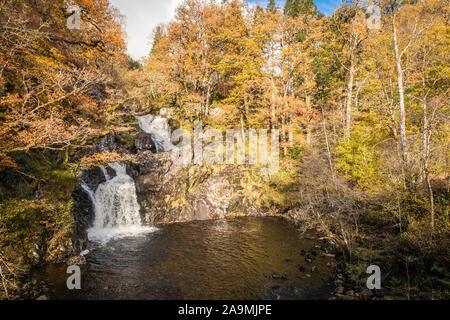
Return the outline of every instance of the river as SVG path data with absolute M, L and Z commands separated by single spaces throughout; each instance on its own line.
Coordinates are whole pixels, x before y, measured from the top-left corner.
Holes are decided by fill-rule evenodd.
M 122 237 L 104 242 L 93 242 L 94 248 L 87 256 L 87 265 L 82 268 L 82 290 L 67 290 L 66 281 L 70 275 L 66 274 L 67 265 L 50 265 L 34 271 L 34 279 L 45 282 L 48 289 L 47 296 L 51 299 L 178 299 L 229 299 L 233 300 L 238 299 L 328 299 L 332 288 L 327 280 L 331 275 L 330 260 L 317 250 L 319 242 L 313 239 L 314 234 L 303 235 L 285 220 L 276 218 L 236 218 L 238 219 L 215 221 L 202 221 L 161 226 L 150 232 L 131 237 Z M 307 263 L 304 254 L 312 249 L 317 253 L 312 263 Z

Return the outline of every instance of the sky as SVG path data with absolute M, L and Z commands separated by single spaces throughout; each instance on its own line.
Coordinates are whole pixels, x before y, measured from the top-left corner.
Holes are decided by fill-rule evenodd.
M 150 52 L 151 46 L 151 41 L 150 37 L 154 28 L 159 24 L 170 22 L 174 16 L 176 7 L 184 0 L 110 0 L 113 6 L 119 9 L 125 18 L 125 23 L 128 45 L 128 52 L 131 57 L 137 60 L 145 56 Z M 339 7 L 340 0 L 314 0 L 317 6 L 319 11 L 325 14 L 331 14 L 335 9 Z M 267 4 L 268 0 L 248 0 L 248 2 L 258 4 L 265 8 Z M 280 8 L 284 7 L 285 0 L 276 0 Z

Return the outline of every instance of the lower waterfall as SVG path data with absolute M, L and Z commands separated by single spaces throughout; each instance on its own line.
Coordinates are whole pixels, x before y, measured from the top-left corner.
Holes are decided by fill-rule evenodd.
M 106 178 L 106 182 L 100 184 L 95 192 L 89 188 L 86 184 L 82 183 L 82 187 L 89 195 L 93 203 L 95 212 L 95 219 L 93 225 L 88 231 L 89 240 L 93 241 L 102 242 L 107 241 L 111 239 L 138 235 L 156 230 L 156 228 L 142 226 L 140 211 L 140 207 L 137 200 L 135 184 L 133 179 L 126 173 L 126 165 L 116 163 L 108 165 L 117 173 L 115 177 L 111 179 L 105 168 L 101 168 Z

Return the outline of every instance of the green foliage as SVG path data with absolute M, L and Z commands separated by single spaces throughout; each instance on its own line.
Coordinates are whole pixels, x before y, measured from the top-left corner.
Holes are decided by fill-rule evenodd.
M 37 200 L 13 200 L 0 203 L 0 232 L 2 235 L 1 246 L 13 248 L 17 253 L 21 253 L 28 259 L 32 259 L 32 252 L 35 248 L 36 242 L 49 237 L 53 233 L 65 228 L 67 225 L 71 225 L 73 221 L 70 212 L 72 201 L 65 203 L 55 204 Z
M 302 147 L 294 147 L 289 150 L 291 159 L 296 160 L 300 160 L 305 151 L 306 150 Z
M 269 12 L 276 13 L 277 9 L 278 11 L 278 6 L 276 4 L 275 0 L 270 0 L 267 6 L 266 11 Z
M 128 69 L 131 70 L 138 70 L 142 69 L 142 66 L 140 62 L 131 58 L 128 61 Z
M 2 173 L 5 185 L 9 187 L 8 192 L 3 192 L 0 207 L 0 248 L 13 266 L 17 265 L 28 266 L 36 262 L 33 252 L 39 251 L 39 259 L 48 260 L 56 259 L 65 252 L 58 250 L 63 246 L 67 249 L 70 244 L 72 233 L 73 219 L 70 212 L 72 206 L 71 195 L 77 183 L 78 168 L 64 161 L 64 152 L 56 153 L 35 152 L 14 154 L 15 159 L 20 165 L 20 173 L 14 173 L 11 168 Z
M 287 0 L 287 1 L 285 5 L 284 14 L 291 17 L 296 18 L 300 15 L 306 15 L 315 14 L 317 13 L 316 6 L 313 1 L 314 0 Z
M 362 188 L 367 189 L 380 179 L 380 169 L 377 164 L 375 151 L 368 143 L 370 139 L 370 136 L 368 140 L 369 131 L 367 128 L 359 126 L 360 127 L 355 127 L 348 142 L 343 142 L 335 148 L 338 156 L 337 165 L 337 169 L 344 173 L 347 179 L 354 184 Z

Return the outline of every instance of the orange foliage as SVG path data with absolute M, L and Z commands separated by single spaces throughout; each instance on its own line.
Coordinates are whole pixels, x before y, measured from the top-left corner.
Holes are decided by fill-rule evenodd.
M 59 149 L 85 139 L 96 134 L 93 124 L 100 122 L 105 118 L 106 108 L 102 102 L 105 98 L 104 88 L 109 76 L 106 71 L 110 66 L 112 61 L 122 63 L 125 58 L 125 44 L 118 15 L 110 7 L 108 0 L 43 1 L 45 0 L 29 1 L 0 1 L 0 116 L 2 120 L 0 131 L 0 167 L 13 165 L 12 160 L 6 155 L 11 152 L 38 148 Z M 81 30 L 70 30 L 66 25 L 68 16 L 65 12 L 69 4 L 78 5 L 81 9 Z

